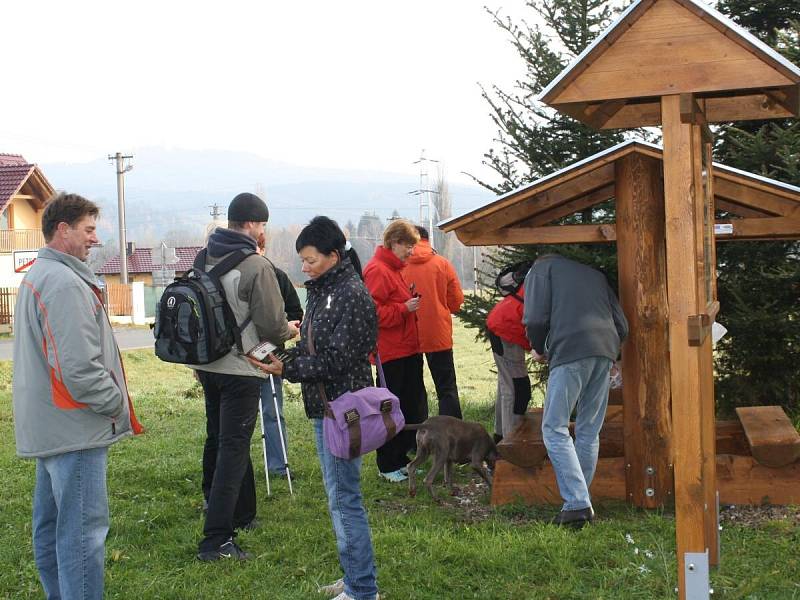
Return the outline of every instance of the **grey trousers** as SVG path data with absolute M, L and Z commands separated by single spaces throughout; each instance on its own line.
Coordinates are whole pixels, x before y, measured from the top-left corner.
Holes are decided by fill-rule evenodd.
M 493 350 L 493 356 L 497 367 L 498 375 L 495 411 L 495 433 L 504 437 L 513 430 L 521 416 L 514 414 L 515 392 L 514 379 L 528 378 L 525 351 L 523 347 L 505 340 L 498 338 L 502 345 L 502 355 Z

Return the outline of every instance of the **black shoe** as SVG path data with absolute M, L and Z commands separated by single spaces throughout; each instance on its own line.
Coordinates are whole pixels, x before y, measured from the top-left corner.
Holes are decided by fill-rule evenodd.
M 551 520 L 551 524 L 559 526 L 570 527 L 574 529 L 579 529 L 592 522 L 594 518 L 594 510 L 589 506 L 588 508 L 576 510 L 563 510 Z
M 227 558 L 239 560 L 248 560 L 252 558 L 251 554 L 243 550 L 231 539 L 220 546 L 216 550 L 202 551 L 197 554 L 198 560 L 207 562 L 211 562 Z
M 270 477 L 274 477 L 278 479 L 284 479 L 284 480 L 288 479 L 287 472 L 276 472 L 270 471 Z M 291 478 L 292 482 L 298 481 L 298 476 L 293 470 L 291 473 Z
M 245 531 L 252 531 L 258 529 L 260 526 L 260 521 L 255 517 L 250 521 L 243 525 L 235 526 L 235 529 Z

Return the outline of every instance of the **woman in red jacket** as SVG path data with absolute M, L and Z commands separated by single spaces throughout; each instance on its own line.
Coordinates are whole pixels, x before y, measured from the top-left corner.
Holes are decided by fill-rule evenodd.
M 423 360 L 419 348 L 416 311 L 423 299 L 406 285 L 401 276 L 401 271 L 419 238 L 416 228 L 407 220 L 394 220 L 384 231 L 382 245 L 377 247 L 374 255 L 364 269 L 364 281 L 375 303 L 378 317 L 378 351 L 385 375 L 387 386 L 399 399 L 401 409 L 407 423 L 421 423 L 428 417 L 427 399 L 423 381 Z M 406 467 L 410 460 L 407 453 L 415 446 L 415 432 L 403 431 L 377 450 L 377 464 L 381 476 L 391 482 L 401 482 L 408 478 Z

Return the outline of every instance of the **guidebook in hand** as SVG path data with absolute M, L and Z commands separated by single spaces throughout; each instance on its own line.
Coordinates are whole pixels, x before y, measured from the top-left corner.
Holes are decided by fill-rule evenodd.
M 251 350 L 247 352 L 247 355 L 254 359 L 264 363 L 270 363 L 272 360 L 269 355 L 272 354 L 284 363 L 288 355 L 285 350 L 278 349 L 276 345 L 268 341 L 264 341 L 254 346 Z

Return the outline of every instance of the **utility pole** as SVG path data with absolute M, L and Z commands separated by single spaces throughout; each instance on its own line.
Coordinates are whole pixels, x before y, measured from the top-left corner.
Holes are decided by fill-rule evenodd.
M 428 179 L 428 163 L 438 163 L 438 160 L 430 159 L 425 157 L 423 148 L 420 158 L 411 164 L 420 164 L 420 185 L 418 189 L 408 193 L 419 196 L 419 220 L 420 224 L 426 225 L 429 233 L 431 246 L 433 249 L 434 245 L 433 225 L 434 221 L 434 213 L 436 209 L 433 199 L 433 195 L 438 193 L 436 190 L 430 189 Z
M 216 221 L 220 219 L 218 218 L 222 216 L 221 207 L 216 203 L 208 206 L 211 210 L 210 215 L 214 221 Z
M 113 156 L 108 154 L 108 159 L 116 163 L 118 203 L 119 240 L 120 246 L 120 281 L 123 285 L 128 283 L 127 250 L 125 219 L 124 186 L 124 174 L 132 169 L 132 165 L 126 163 L 125 161 L 132 159 L 133 155 L 122 155 L 119 151 Z

